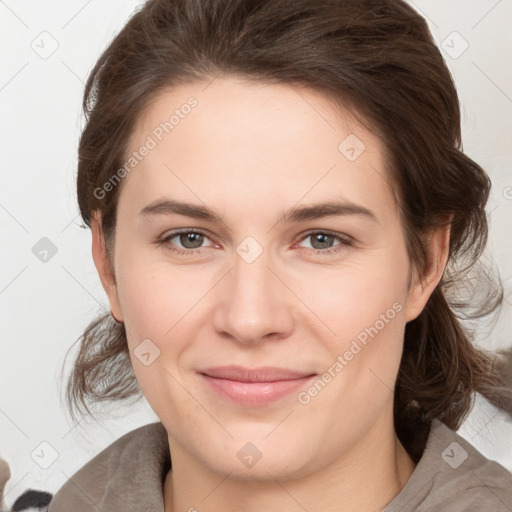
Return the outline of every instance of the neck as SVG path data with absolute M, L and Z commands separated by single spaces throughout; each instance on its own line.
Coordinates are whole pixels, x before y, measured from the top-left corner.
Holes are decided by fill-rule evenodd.
M 383 432 L 381 423 L 376 423 L 365 437 L 340 458 L 300 479 L 282 479 L 271 477 L 265 480 L 250 481 L 237 479 L 233 476 L 216 473 L 177 447 L 173 447 L 172 458 L 173 469 L 167 475 L 164 486 L 165 512 L 174 512 L 180 510 L 210 512 L 221 510 L 228 512 L 243 510 L 247 512 L 257 512 L 264 510 L 271 512 L 298 511 L 298 506 L 310 512 L 361 512 L 381 510 L 401 491 L 414 471 L 415 464 L 397 438 L 391 417 L 388 429 Z

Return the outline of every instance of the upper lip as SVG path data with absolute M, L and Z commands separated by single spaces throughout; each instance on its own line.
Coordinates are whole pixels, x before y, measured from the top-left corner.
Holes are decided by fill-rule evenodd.
M 314 375 L 314 373 L 294 370 L 276 367 L 267 366 L 258 368 L 247 368 L 239 366 L 222 366 L 218 367 L 207 368 L 200 371 L 200 373 L 217 378 L 240 381 L 241 382 L 267 382 L 289 380 L 294 380 Z

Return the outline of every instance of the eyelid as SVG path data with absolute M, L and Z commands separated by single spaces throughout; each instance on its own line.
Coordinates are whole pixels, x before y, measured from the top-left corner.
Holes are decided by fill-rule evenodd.
M 301 235 L 300 242 L 309 236 L 319 233 L 332 236 L 339 239 L 344 242 L 347 243 L 351 242 L 355 242 L 355 239 L 354 239 L 348 235 L 326 229 L 311 229 Z
M 310 235 L 319 233 L 329 235 L 338 238 L 347 242 L 356 242 L 353 238 L 345 234 L 340 233 L 326 229 L 311 229 L 301 234 L 298 241 L 302 241 Z M 206 230 L 197 228 L 179 228 L 175 230 L 172 230 L 167 234 L 162 235 L 161 239 L 166 239 L 173 238 L 179 234 L 190 233 L 194 233 L 202 235 L 209 239 L 213 241 L 213 237 Z
M 157 245 L 163 246 L 172 252 L 183 255 L 192 256 L 202 253 L 202 250 L 219 245 L 208 232 L 207 230 L 196 228 L 179 228 L 166 233 L 156 241 Z M 301 242 L 314 234 L 323 234 L 338 239 L 339 243 L 331 247 L 323 249 L 305 248 L 315 252 L 316 254 L 329 255 L 336 253 L 353 245 L 356 241 L 351 237 L 345 234 L 336 232 L 326 229 L 311 229 L 306 232 L 301 234 L 299 239 L 294 245 Z M 169 247 L 170 240 L 181 234 L 186 234 L 193 233 L 201 235 L 210 240 L 214 244 L 209 246 L 190 249 L 173 248 Z
M 219 245 L 209 233 L 207 230 L 196 228 L 179 228 L 169 231 L 168 233 L 164 233 L 159 239 L 161 243 L 165 243 L 179 235 L 184 234 L 192 233 L 196 234 L 201 235 L 208 239 L 212 242 L 212 246 L 214 245 Z M 187 249 L 187 252 L 191 252 L 206 248 L 206 247 L 202 247 L 197 249 Z

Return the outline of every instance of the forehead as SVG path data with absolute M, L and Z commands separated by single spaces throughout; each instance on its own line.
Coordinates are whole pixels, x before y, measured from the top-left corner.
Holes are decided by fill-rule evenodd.
M 222 203 L 227 207 L 237 201 L 248 205 L 259 203 L 260 207 L 290 206 L 298 202 L 345 198 L 368 206 L 384 215 L 394 214 L 394 202 L 386 171 L 382 142 L 375 134 L 364 127 L 347 111 L 343 110 L 320 92 L 283 84 L 268 84 L 223 76 L 212 81 L 183 84 L 167 89 L 153 99 L 139 118 L 130 140 L 128 154 L 139 153 L 136 164 L 129 173 L 125 185 L 131 202 L 142 205 L 166 193 L 217 204 Z

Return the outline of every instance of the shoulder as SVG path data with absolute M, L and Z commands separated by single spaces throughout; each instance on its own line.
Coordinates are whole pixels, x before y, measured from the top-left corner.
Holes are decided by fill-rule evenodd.
M 463 437 L 438 420 L 434 420 L 424 453 L 407 484 L 391 503 L 386 507 L 384 512 L 404 512 L 408 510 L 420 512 L 472 512 L 477 510 L 481 512 L 512 512 L 512 473 L 498 463 L 487 458 Z
M 101 509 L 106 510 L 130 510 L 129 506 L 124 506 L 123 501 L 129 502 L 135 493 L 152 492 L 156 489 L 160 491 L 161 472 L 169 456 L 167 434 L 162 422 L 156 422 L 135 429 L 122 436 L 104 449 L 72 475 L 56 493 L 50 503 L 48 512 L 66 512 L 70 510 L 77 512 Z

